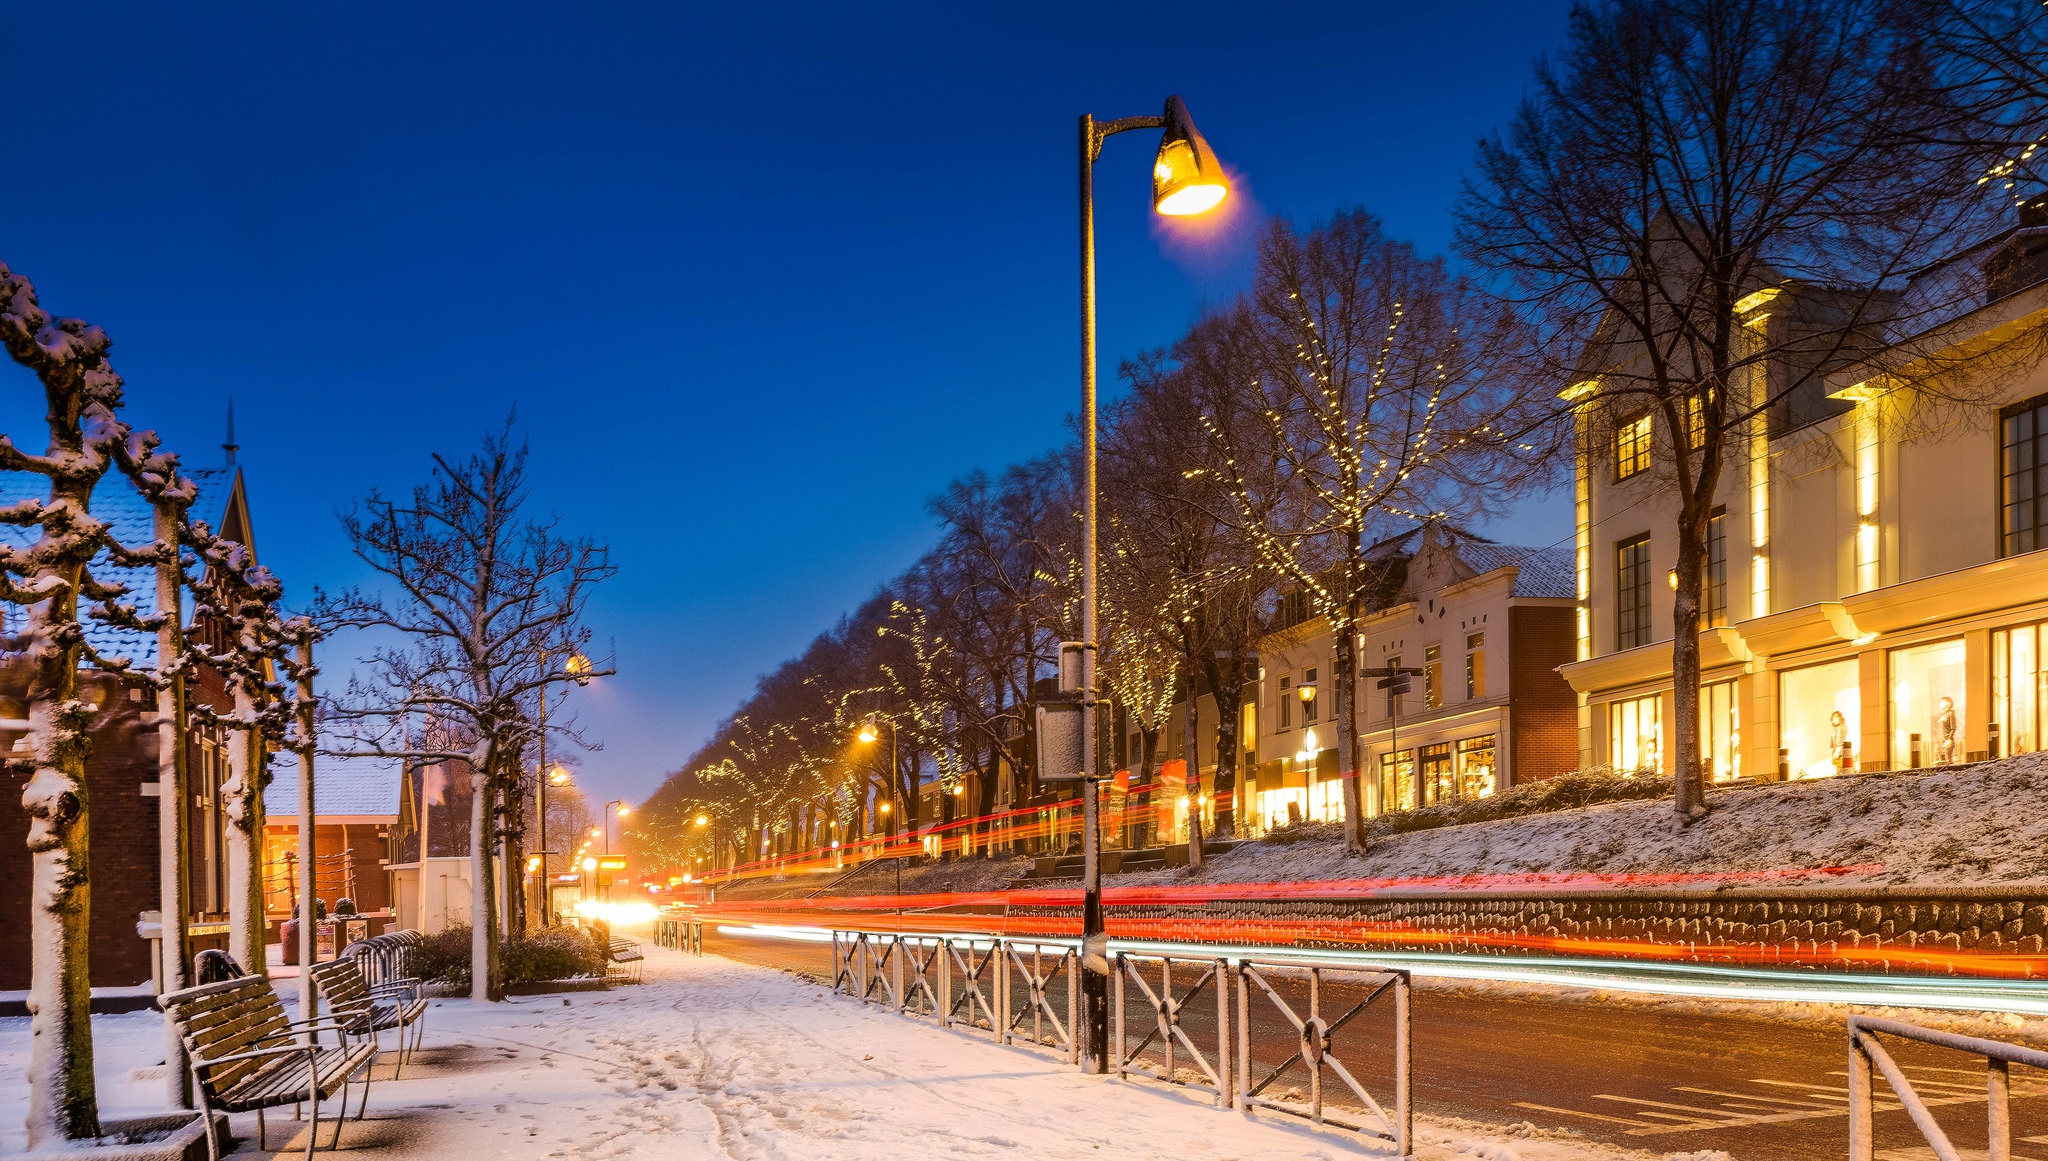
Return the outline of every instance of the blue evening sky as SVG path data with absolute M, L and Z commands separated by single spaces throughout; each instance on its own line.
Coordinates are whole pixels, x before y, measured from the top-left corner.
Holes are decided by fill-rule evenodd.
M 1170 235 L 1149 213 L 1149 139 L 1113 139 L 1098 169 L 1102 366 L 1173 339 L 1200 311 L 1243 287 L 1250 229 L 1264 213 L 1311 219 L 1363 205 L 1427 248 L 1445 248 L 1458 184 L 1476 136 L 1502 121 L 1566 23 L 1559 0 L 1496 3 L 745 5 L 668 4 L 32 5 L 0 12 L 0 65 L 12 109 L 0 214 L 0 258 L 37 281 L 46 306 L 108 328 L 137 426 L 155 426 L 195 464 L 217 463 L 225 403 L 233 395 L 261 555 L 296 598 L 358 578 L 334 514 L 372 484 L 400 490 L 425 476 L 431 451 L 465 452 L 515 405 L 534 454 L 535 506 L 610 543 L 620 570 L 593 607 L 601 652 L 615 640 L 620 676 L 574 696 L 583 727 L 606 748 L 582 761 L 597 796 L 641 796 L 685 758 L 766 672 L 911 561 L 934 535 L 924 501 L 954 476 L 1035 455 L 1062 440 L 1077 392 L 1075 118 L 1151 113 L 1177 91 L 1240 182 L 1235 219 L 1203 237 Z M 1541 544 L 1569 537 L 1569 499 L 1551 496 L 1498 536 Z M 0 372 L 0 430 L 26 434 L 41 416 L 32 379 Z

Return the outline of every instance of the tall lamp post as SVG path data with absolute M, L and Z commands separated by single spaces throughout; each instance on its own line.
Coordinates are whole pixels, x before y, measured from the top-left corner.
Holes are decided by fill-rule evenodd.
M 1228 196 L 1230 184 L 1211 148 L 1194 125 L 1180 96 L 1167 97 L 1163 114 L 1098 121 L 1086 113 L 1079 118 L 1083 479 L 1082 593 L 1079 689 L 1082 706 L 1084 887 L 1082 976 L 1084 1070 L 1100 1074 L 1108 1070 L 1108 986 L 1110 969 L 1101 900 L 1095 665 L 1097 650 L 1097 362 L 1094 216 L 1092 170 L 1107 137 L 1130 130 L 1159 129 L 1164 131 L 1153 169 L 1154 210 L 1166 216 L 1191 216 L 1211 210 Z
M 549 785 L 562 786 L 569 781 L 569 773 L 558 766 L 550 770 L 546 757 L 548 688 L 544 683 L 540 690 L 538 752 L 536 790 L 536 810 L 541 863 L 539 868 L 540 894 L 539 908 L 542 926 L 551 925 L 551 908 L 547 838 L 546 794 Z M 572 653 L 565 662 L 564 668 L 580 686 L 588 684 L 592 667 L 589 659 L 581 653 Z
M 878 720 L 887 720 L 891 742 L 888 772 L 889 798 L 897 801 L 900 797 L 900 779 L 897 728 L 893 719 L 880 719 L 878 715 L 870 715 L 857 732 L 856 737 L 862 744 L 871 744 L 878 740 L 879 735 L 877 727 Z M 885 843 L 889 831 L 885 830 Z M 888 812 L 885 805 L 883 812 Z

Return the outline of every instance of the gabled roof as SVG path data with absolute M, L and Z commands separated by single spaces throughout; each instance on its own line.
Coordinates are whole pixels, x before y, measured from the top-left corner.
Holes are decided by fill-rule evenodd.
M 229 531 L 239 539 L 248 540 L 246 509 L 238 467 L 186 469 L 180 473 L 194 480 L 198 493 L 190 514 L 217 532 Z M 92 515 L 108 524 L 117 542 L 130 547 L 148 544 L 154 538 L 154 514 L 150 504 L 125 478 L 111 471 L 96 487 L 91 504 Z M 104 656 L 130 658 L 138 669 L 153 669 L 157 662 L 155 636 L 120 629 L 82 615 L 86 640 L 94 651 Z M 123 583 L 128 589 L 124 601 L 135 605 L 141 616 L 155 613 L 155 575 L 152 569 L 118 567 L 103 552 L 92 564 L 92 577 L 102 583 Z M 48 495 L 43 478 L 26 472 L 0 472 L 0 505 Z M 40 534 L 37 529 L 0 525 L 0 543 L 21 548 L 33 543 Z
M 315 817 L 372 816 L 396 819 L 399 807 L 400 765 L 397 761 L 357 758 L 334 758 L 322 756 L 314 761 Z M 292 755 L 279 755 L 274 765 L 275 776 L 264 792 L 264 808 L 269 823 L 285 823 L 298 815 L 299 769 Z
M 1459 556 L 1479 575 L 1509 566 L 1519 569 L 1511 595 L 1518 597 L 1571 598 L 1576 597 L 1576 579 L 1573 573 L 1571 550 L 1561 547 L 1532 547 L 1465 543 L 1458 546 Z

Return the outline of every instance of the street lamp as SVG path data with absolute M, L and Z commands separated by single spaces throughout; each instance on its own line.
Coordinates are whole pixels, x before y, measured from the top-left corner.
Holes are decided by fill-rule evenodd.
M 898 756 L 897 728 L 892 719 L 888 719 L 891 748 L 888 776 L 889 796 L 892 800 L 898 797 L 900 773 L 897 768 Z M 871 715 L 862 724 L 856 735 L 857 740 L 864 744 L 871 744 L 878 740 L 878 715 Z M 879 803 L 879 813 L 889 814 L 889 801 Z
M 1080 116 L 1080 197 L 1083 481 L 1082 589 L 1079 691 L 1082 705 L 1083 773 L 1084 880 L 1082 969 L 1084 1070 L 1102 1074 L 1108 1067 L 1108 978 L 1107 942 L 1101 906 L 1096 746 L 1097 554 L 1097 383 L 1095 253 L 1092 168 L 1107 137 L 1130 130 L 1161 128 L 1163 134 L 1153 168 L 1154 210 L 1166 216 L 1187 216 L 1210 210 L 1227 198 L 1231 184 L 1207 142 L 1196 128 L 1180 96 L 1168 97 L 1161 116 L 1124 118 L 1098 122 L 1089 113 Z
M 609 854 L 609 842 L 610 824 L 613 817 L 624 817 L 630 814 L 630 806 L 623 800 L 610 800 L 605 805 L 605 811 L 603 827 L 604 844 L 603 853 Z M 613 807 L 617 808 L 614 814 Z
M 569 784 L 570 774 L 557 764 L 547 775 L 536 782 L 536 813 L 538 817 L 538 843 L 543 860 L 542 893 L 539 901 L 542 926 L 551 925 L 551 910 L 550 889 L 546 886 L 545 861 L 548 854 L 547 835 L 546 791 L 549 785 L 560 787 Z M 538 751 L 537 770 L 549 771 L 546 752 L 548 687 L 543 683 L 539 692 Z M 588 657 L 576 651 L 565 660 L 564 669 L 579 686 L 587 686 L 593 675 L 593 667 Z M 551 652 L 544 657 L 544 664 L 557 655 Z

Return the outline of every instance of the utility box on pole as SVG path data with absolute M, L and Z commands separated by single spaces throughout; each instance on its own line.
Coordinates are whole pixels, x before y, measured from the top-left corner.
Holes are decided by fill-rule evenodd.
M 1037 775 L 1041 782 L 1050 783 L 1083 781 L 1087 776 L 1087 708 L 1078 700 L 1040 701 L 1034 711 L 1034 728 L 1037 746 Z

